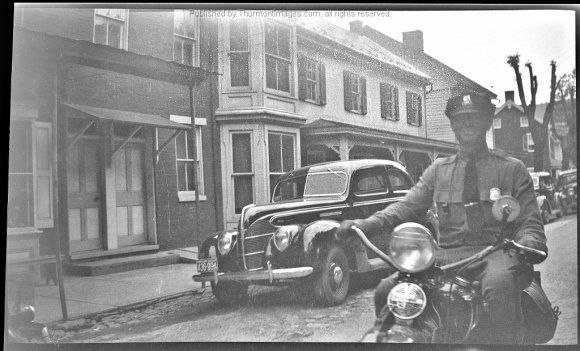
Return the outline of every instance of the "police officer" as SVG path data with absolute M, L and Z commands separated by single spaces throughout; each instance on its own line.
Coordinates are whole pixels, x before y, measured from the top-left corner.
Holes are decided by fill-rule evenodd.
M 546 239 L 531 177 L 523 163 L 498 151 L 489 151 L 486 142 L 486 132 L 491 128 L 495 107 L 487 95 L 470 93 L 453 97 L 448 100 L 445 112 L 450 121 L 452 129 L 459 143 L 459 152 L 453 156 L 437 159 L 423 174 L 419 181 L 410 191 L 403 200 L 375 213 L 367 219 L 342 222 L 337 232 L 337 237 L 344 238 L 350 234 L 353 223 L 369 236 L 391 232 L 393 228 L 404 222 L 413 221 L 418 222 L 434 202 L 436 204 L 440 225 L 438 261 L 443 264 L 465 258 L 496 242 L 495 235 L 500 232 L 501 223 L 495 220 L 491 212 L 492 202 L 501 195 L 511 195 L 517 199 L 521 207 L 520 215 L 516 220 L 508 224 L 507 231 L 516 242 L 547 253 Z M 481 282 L 483 296 L 489 307 L 490 324 L 489 333 L 483 342 L 502 344 L 512 344 L 520 342 L 523 337 L 523 317 L 521 307 L 521 291 L 531 283 L 533 272 L 531 265 L 543 262 L 544 256 L 529 255 L 524 258 L 497 251 L 484 260 L 470 266 L 462 275 Z M 381 314 L 389 292 L 394 285 L 394 280 L 387 278 L 382 281 L 375 292 L 375 310 L 377 317 Z

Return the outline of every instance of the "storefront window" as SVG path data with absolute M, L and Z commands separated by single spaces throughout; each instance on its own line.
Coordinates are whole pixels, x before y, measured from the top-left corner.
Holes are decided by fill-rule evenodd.
M 34 198 L 33 183 L 32 144 L 32 123 L 28 122 L 19 122 L 11 121 L 10 128 L 9 170 L 8 198 L 7 211 L 7 228 L 34 227 Z

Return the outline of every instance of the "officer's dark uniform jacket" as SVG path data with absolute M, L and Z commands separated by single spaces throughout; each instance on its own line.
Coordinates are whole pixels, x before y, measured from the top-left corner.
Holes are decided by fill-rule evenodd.
M 501 229 L 501 223 L 494 218 L 491 211 L 493 202 L 490 198 L 490 189 L 499 188 L 502 195 L 510 195 L 517 199 L 521 207 L 520 216 L 513 222 L 509 223 L 506 229 L 508 236 L 529 246 L 547 253 L 546 240 L 539 210 L 535 197 L 532 179 L 523 163 L 499 151 L 486 150 L 476 156 L 476 168 L 478 176 L 479 203 L 474 206 L 465 206 L 462 197 L 467 159 L 459 153 L 449 157 L 437 159 L 424 173 L 419 181 L 400 202 L 393 204 L 364 220 L 355 220 L 355 225 L 371 236 L 384 232 L 389 232 L 399 224 L 409 221 L 419 221 L 434 202 L 439 219 L 441 236 L 438 240 L 440 248 L 449 250 L 440 250 L 439 254 L 448 255 L 453 252 L 454 259 L 465 258 L 485 246 L 493 244 L 497 235 Z M 461 250 L 469 246 L 474 250 Z

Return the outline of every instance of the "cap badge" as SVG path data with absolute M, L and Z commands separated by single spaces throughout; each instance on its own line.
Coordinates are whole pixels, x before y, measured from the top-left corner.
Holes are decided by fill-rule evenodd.
M 465 95 L 464 94 L 463 99 L 462 105 L 464 106 L 468 105 L 472 105 L 471 96 L 469 95 Z
M 490 200 L 494 201 L 498 200 L 501 195 L 501 192 L 499 188 L 491 188 L 490 191 Z

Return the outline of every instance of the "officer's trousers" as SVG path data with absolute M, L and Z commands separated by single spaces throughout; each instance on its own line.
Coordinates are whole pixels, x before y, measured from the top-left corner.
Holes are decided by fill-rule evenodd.
M 531 284 L 533 277 L 533 269 L 531 265 L 524 263 L 514 254 L 501 251 L 496 251 L 482 261 L 473 264 L 463 271 L 460 275 L 472 281 L 480 281 L 484 300 L 488 304 L 490 327 L 481 343 L 496 344 L 519 344 L 523 338 L 523 315 L 521 307 L 521 291 Z M 377 318 L 386 303 L 388 294 L 395 284 L 395 280 L 392 276 L 382 280 L 375 292 L 375 310 Z

